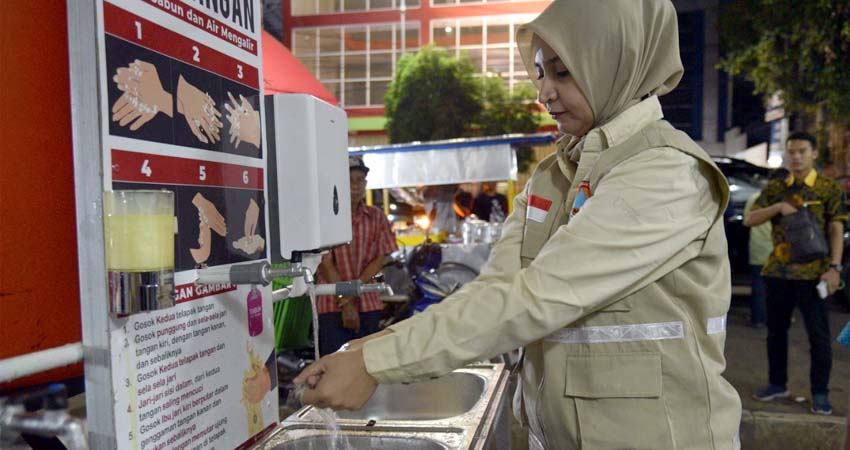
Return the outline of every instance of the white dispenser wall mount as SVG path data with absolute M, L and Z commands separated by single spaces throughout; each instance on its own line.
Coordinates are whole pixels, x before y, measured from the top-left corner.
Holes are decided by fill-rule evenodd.
M 272 261 L 291 260 L 293 252 L 301 253 L 315 251 L 346 243 L 351 240 L 351 213 L 348 162 L 347 116 L 343 110 L 307 94 L 276 94 L 266 96 L 268 146 L 269 150 L 268 181 Z

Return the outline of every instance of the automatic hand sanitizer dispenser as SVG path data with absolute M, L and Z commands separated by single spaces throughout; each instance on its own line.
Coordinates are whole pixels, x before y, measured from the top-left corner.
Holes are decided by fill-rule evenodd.
M 268 161 L 268 186 L 270 221 L 271 258 L 274 263 L 292 259 L 292 254 L 320 250 L 349 242 L 351 238 L 351 214 L 348 165 L 347 117 L 343 110 L 307 94 L 277 94 L 266 96 L 267 141 L 269 150 Z

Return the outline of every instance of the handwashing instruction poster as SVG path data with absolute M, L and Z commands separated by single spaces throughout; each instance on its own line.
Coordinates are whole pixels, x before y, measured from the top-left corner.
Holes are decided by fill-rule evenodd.
M 98 38 L 105 190 L 165 189 L 175 193 L 175 307 L 110 319 L 111 351 L 117 449 L 244 449 L 262 438 L 279 420 L 270 287 L 228 285 L 195 286 L 196 269 L 267 259 L 267 223 L 261 53 L 262 6 L 260 0 L 105 0 L 97 2 Z

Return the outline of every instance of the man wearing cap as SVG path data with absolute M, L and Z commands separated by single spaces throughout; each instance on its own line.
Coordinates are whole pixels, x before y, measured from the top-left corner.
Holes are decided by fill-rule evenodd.
M 337 247 L 324 256 L 317 273 L 317 283 L 331 283 L 343 281 L 359 280 L 364 283 L 370 283 L 375 275 L 380 271 L 388 255 L 398 249 L 388 221 L 380 209 L 364 204 L 366 179 L 369 170 L 365 165 L 361 156 L 354 156 L 349 158 L 352 225 L 352 238 L 351 243 Z M 317 303 L 319 318 L 319 349 L 321 355 L 331 354 L 348 341 L 377 332 L 383 306 L 378 293 L 366 293 L 359 297 L 318 296 Z

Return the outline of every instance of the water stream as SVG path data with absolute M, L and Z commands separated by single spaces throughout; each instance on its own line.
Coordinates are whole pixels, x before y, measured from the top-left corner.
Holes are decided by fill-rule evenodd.
M 319 350 L 319 325 L 318 316 L 317 303 L 314 284 L 308 284 L 308 291 L 310 298 L 311 305 L 312 325 L 313 330 L 314 352 L 315 361 L 318 361 L 320 357 Z
M 330 436 L 330 447 L 325 447 L 329 450 L 355 450 L 345 435 L 341 431 L 337 419 L 337 415 L 331 408 L 322 408 L 314 407 L 314 409 L 324 422 Z M 317 303 L 314 284 L 310 284 L 308 288 L 311 304 L 315 361 L 318 361 L 320 357 L 319 350 L 319 327 Z M 296 390 L 296 394 L 300 404 L 306 385 L 300 385 Z
M 356 450 L 351 444 L 347 436 L 343 434 L 339 426 L 337 413 L 329 408 L 322 408 L 314 407 L 313 410 L 317 413 L 324 423 L 330 438 L 328 442 L 318 443 L 311 442 L 309 445 L 309 450 Z M 304 392 L 307 388 L 306 383 L 295 387 L 294 394 L 299 404 L 302 402 Z

